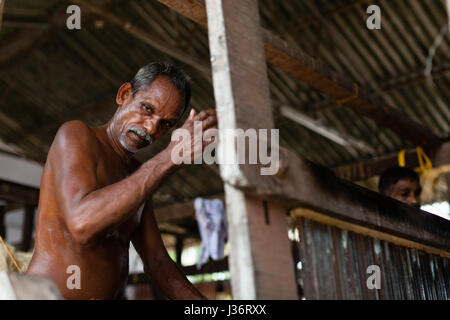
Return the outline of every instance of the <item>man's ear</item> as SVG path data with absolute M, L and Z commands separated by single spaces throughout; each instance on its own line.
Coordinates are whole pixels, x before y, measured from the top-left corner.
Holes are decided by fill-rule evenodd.
M 132 90 L 131 85 L 128 81 L 127 83 L 124 83 L 119 89 L 116 96 L 116 103 L 119 105 L 123 104 L 123 102 L 127 100 L 132 94 Z

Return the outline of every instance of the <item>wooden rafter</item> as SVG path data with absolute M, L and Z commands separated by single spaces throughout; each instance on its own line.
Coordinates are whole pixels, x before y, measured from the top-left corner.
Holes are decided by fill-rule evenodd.
M 5 3 L 6 0 L 0 0 L 0 30 L 1 30 L 3 18 L 4 7 Z
M 208 77 L 210 77 L 210 68 L 208 63 L 200 59 L 200 58 L 187 55 L 185 51 L 164 42 L 163 40 L 153 36 L 144 30 L 138 27 L 132 23 L 112 13 L 111 12 L 93 4 L 89 1 L 85 0 L 74 0 L 73 2 L 77 3 L 94 13 L 102 17 L 107 21 L 122 28 L 126 32 L 158 50 L 173 57 L 182 62 L 195 68 Z
M 366 180 L 372 177 L 380 175 L 381 173 L 390 168 L 398 165 L 398 154 L 392 154 L 377 158 L 359 161 L 349 164 L 340 166 L 332 169 L 335 174 L 342 179 L 353 181 L 359 181 Z M 408 167 L 417 167 L 419 164 L 417 156 L 417 153 L 415 149 L 412 149 L 405 152 L 405 162 Z
M 23 186 L 19 184 L 3 180 L 0 179 L 0 199 L 25 204 L 33 205 L 37 205 L 39 197 L 39 190 L 35 188 L 31 187 Z
M 347 77 L 332 71 L 316 60 L 309 56 L 301 50 L 293 46 L 267 30 L 261 27 L 267 62 L 279 68 L 294 77 L 302 81 L 326 95 L 335 100 L 339 100 L 354 96 L 356 84 Z M 359 86 L 357 97 L 343 105 L 350 108 L 356 112 L 373 120 L 379 125 L 389 129 L 406 139 L 425 148 L 433 150 L 438 147 L 440 143 L 439 139 L 429 130 L 418 123 L 412 120 L 403 113 L 389 106 L 381 98 L 373 98 L 370 91 Z M 157 0 L 173 10 L 206 27 L 206 13 L 203 1 L 191 0 Z
M 4 66 L 13 61 L 31 52 L 33 48 L 39 47 L 50 41 L 56 35 L 56 31 L 60 30 L 66 26 L 66 21 L 67 17 L 64 5 L 46 17 L 46 22 L 42 21 L 38 25 L 40 26 L 31 32 L 29 31 L 29 25 L 25 28 L 17 31 L 6 41 L 3 43 L 0 49 L 0 67 Z M 92 14 L 87 13 L 83 15 L 84 22 L 92 18 Z M 112 0 L 108 0 L 104 5 L 105 8 L 111 5 Z

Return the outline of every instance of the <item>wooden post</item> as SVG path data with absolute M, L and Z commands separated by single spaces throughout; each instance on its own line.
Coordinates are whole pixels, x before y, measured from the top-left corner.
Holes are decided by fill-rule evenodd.
M 22 242 L 20 246 L 21 250 L 23 251 L 27 251 L 31 248 L 32 236 L 33 229 L 34 225 L 34 216 L 35 206 L 31 205 L 26 205 L 24 211 L 25 209 L 25 215 L 23 227 Z
M 269 86 L 261 30 L 259 23 L 259 12 L 256 0 L 245 0 L 237 2 L 218 0 L 206 0 L 208 28 L 215 98 L 220 132 L 218 153 L 237 158 L 234 142 L 224 144 L 222 137 L 223 129 L 273 129 L 274 125 L 270 103 Z M 250 196 L 236 187 L 245 187 L 249 176 L 258 180 L 257 165 L 220 164 L 221 176 L 225 184 L 225 198 L 228 222 L 228 233 L 230 248 L 230 264 L 232 295 L 234 299 L 297 299 L 294 271 L 287 232 L 287 220 L 284 207 L 274 201 L 267 202 Z
M 6 238 L 6 234 L 5 217 L 5 207 L 1 205 L 0 206 L 0 236 L 5 239 Z
M 5 0 L 0 0 L 0 29 L 1 31 L 3 16 L 4 8 Z

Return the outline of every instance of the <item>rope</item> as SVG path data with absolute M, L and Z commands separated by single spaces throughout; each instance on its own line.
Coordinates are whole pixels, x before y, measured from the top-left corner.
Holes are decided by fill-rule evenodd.
M 359 96 L 359 86 L 355 83 L 353 83 L 355 89 L 355 93 L 351 96 L 341 99 L 335 101 L 339 104 L 343 104 L 354 100 L 358 98 Z
M 15 266 L 20 273 L 23 273 L 22 269 L 20 268 L 11 252 L 4 241 L 2 237 L 0 235 L 0 241 L 4 247 Z
M 413 170 L 419 174 L 425 174 L 433 168 L 433 167 L 432 163 L 429 158 L 421 147 L 417 147 L 416 150 L 418 161 L 419 163 L 419 167 L 418 167 Z M 400 167 L 404 167 L 406 166 L 405 155 L 406 149 L 402 149 L 398 154 L 398 163 Z

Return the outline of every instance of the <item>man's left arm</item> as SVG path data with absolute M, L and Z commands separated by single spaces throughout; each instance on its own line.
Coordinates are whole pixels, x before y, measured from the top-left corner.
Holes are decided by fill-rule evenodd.
M 151 200 L 148 200 L 144 207 L 140 223 L 133 237 L 132 242 L 136 250 L 142 259 L 144 266 L 144 271 L 151 279 L 156 286 L 170 299 L 190 300 L 199 299 L 206 299 L 190 282 L 179 266 L 171 259 L 166 250 L 156 223 Z

